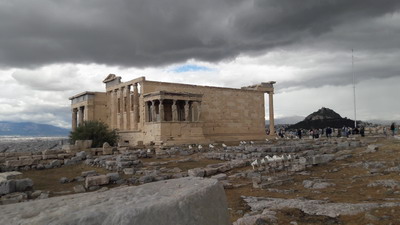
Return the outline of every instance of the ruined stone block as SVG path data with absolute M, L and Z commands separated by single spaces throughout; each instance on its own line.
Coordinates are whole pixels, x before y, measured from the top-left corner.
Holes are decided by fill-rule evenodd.
M 58 159 L 58 155 L 56 154 L 45 154 L 47 155 L 42 155 L 42 159 L 44 160 L 51 159 Z
M 109 177 L 109 181 L 111 182 L 115 182 L 120 179 L 120 177 L 118 173 L 109 173 L 105 175 L 108 177 Z
M 32 155 L 32 159 L 35 160 L 42 160 L 42 155 Z
M 15 180 L 15 191 L 18 192 L 22 192 L 32 189 L 33 185 L 33 181 L 31 179 L 27 178 L 23 179 L 21 179 Z
M 124 174 L 129 175 L 133 175 L 135 173 L 135 169 L 133 168 L 124 168 L 123 170 Z
M 28 156 L 20 156 L 19 155 L 18 160 L 27 160 L 32 159 L 32 156 L 30 155 Z
M 61 160 L 67 158 L 71 157 L 71 154 L 64 153 L 62 154 L 57 154 L 57 158 Z
M 60 153 L 58 150 L 48 150 L 50 149 L 42 151 L 42 155 L 56 155 Z
M 81 172 L 81 176 L 84 177 L 95 176 L 99 174 L 94 170 L 89 170 L 91 171 L 85 171 Z
M 88 188 L 92 186 L 96 186 L 108 184 L 110 180 L 108 176 L 106 175 L 101 175 L 97 176 L 94 176 L 86 177 L 85 182 L 85 187 Z
M 86 192 L 85 187 L 82 185 L 77 185 L 73 187 L 74 192 L 77 193 L 81 193 Z
M 77 151 L 77 147 L 76 149 L 75 145 L 63 145 L 62 148 L 62 150 L 67 151 L 65 152 L 69 153 Z
M 248 165 L 248 162 L 244 160 L 234 160 L 230 162 L 231 167 L 234 168 L 240 168 L 244 167 Z
M 33 164 L 37 164 L 37 160 L 29 159 L 25 160 L 10 160 L 6 161 L 5 165 L 7 166 L 5 167 L 14 167 L 29 166 Z
M 17 179 L 22 177 L 22 173 L 17 171 L 9 171 L 11 172 L 6 172 L 0 173 L 0 178 L 3 178 L 7 180 Z
M 228 164 L 224 164 L 218 167 L 218 172 L 223 173 L 227 171 L 231 170 L 231 168 L 230 164 L 226 163 Z
M 103 148 L 102 150 L 102 154 L 105 155 L 112 155 L 113 153 L 113 148 L 111 147 L 107 148 Z
M 210 176 L 216 174 L 218 172 L 218 168 L 205 168 L 205 170 L 204 168 L 205 176 Z
M 192 177 L 204 177 L 205 173 L 205 170 L 201 168 L 196 168 L 188 170 L 188 175 Z
M 75 149 L 77 150 L 81 150 L 90 149 L 92 144 L 92 140 L 76 140 L 75 145 Z
M 225 174 L 217 174 L 219 175 L 215 175 L 210 178 L 212 179 L 216 179 L 220 181 L 222 180 L 226 180 L 227 179 L 227 175 Z
M 15 180 L 7 180 L 4 178 L 0 178 L 0 195 L 10 194 L 9 193 L 15 192 Z

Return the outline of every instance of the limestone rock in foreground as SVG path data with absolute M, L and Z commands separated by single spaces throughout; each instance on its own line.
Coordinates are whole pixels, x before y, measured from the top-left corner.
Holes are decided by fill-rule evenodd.
M 229 217 L 226 198 L 222 185 L 216 179 L 206 179 L 194 177 L 176 179 L 156 182 L 133 187 L 127 187 L 115 188 L 108 191 L 79 194 L 57 197 L 29 202 L 0 206 L 0 224 L 50 224 L 59 225 L 74 224 L 97 225 L 103 224 L 124 225 L 132 224 L 149 225 L 185 225 L 189 224 L 194 225 L 229 225 Z
M 326 201 L 318 200 L 289 199 L 272 198 L 256 197 L 244 197 L 244 201 L 250 206 L 253 212 L 263 212 L 262 214 L 272 210 L 287 208 L 295 208 L 299 209 L 308 214 L 313 215 L 319 215 L 331 217 L 335 217 L 343 215 L 353 215 L 376 208 L 389 207 L 396 207 L 400 206 L 400 202 L 374 203 L 330 203 Z M 240 222 L 235 224 L 241 224 Z

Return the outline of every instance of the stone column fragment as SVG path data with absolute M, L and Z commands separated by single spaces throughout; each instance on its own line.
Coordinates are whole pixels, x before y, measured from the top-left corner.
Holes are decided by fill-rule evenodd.
M 72 131 L 75 131 L 77 127 L 77 114 L 78 110 L 77 108 L 73 108 L 72 111 Z
M 274 120 L 274 116 L 273 99 L 273 92 L 270 92 L 268 93 L 269 97 L 269 120 L 270 124 L 269 127 L 270 131 L 270 135 L 275 135 Z

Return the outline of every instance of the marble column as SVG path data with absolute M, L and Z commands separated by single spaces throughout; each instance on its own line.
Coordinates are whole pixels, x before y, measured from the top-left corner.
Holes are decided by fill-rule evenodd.
M 198 102 L 197 107 L 197 121 L 200 121 L 201 111 L 201 102 Z
M 176 100 L 173 100 L 172 111 L 172 121 L 178 121 L 178 110 L 176 102 Z
M 130 118 L 130 108 L 131 110 L 130 103 L 131 105 L 130 96 L 130 90 L 131 86 L 129 85 L 125 87 L 125 105 L 126 105 L 124 114 L 125 122 L 125 128 L 126 130 L 130 130 L 131 129 Z
M 193 103 L 192 101 L 191 114 L 191 121 L 195 122 L 196 121 L 197 121 L 196 115 L 197 109 L 197 103 L 195 100 Z
M 79 116 L 78 121 L 79 119 L 78 123 L 78 126 L 82 125 L 84 120 L 84 106 L 80 107 L 79 106 L 78 113 L 78 118 Z
M 120 97 L 120 105 L 121 103 L 120 108 L 121 106 L 120 111 L 120 128 L 121 130 L 125 130 L 125 118 L 124 120 L 125 114 L 125 107 L 124 90 L 126 88 L 122 87 L 121 86 L 119 95 Z
M 151 117 L 149 111 L 150 111 L 149 107 L 150 108 L 147 101 L 145 103 L 144 101 L 145 107 L 144 106 L 145 113 L 144 111 L 145 115 L 145 122 L 150 122 Z
M 139 101 L 138 84 L 136 83 L 134 84 L 133 101 L 133 126 L 134 130 L 136 130 L 138 129 L 139 117 Z
M 113 96 L 114 98 L 114 112 L 113 116 L 114 124 L 114 129 L 118 129 L 119 127 L 119 108 L 118 93 L 118 89 L 116 89 L 112 92 L 114 92 Z
M 185 110 L 185 121 L 190 121 L 189 114 L 189 101 L 185 101 L 184 112 Z
M 75 131 L 77 127 L 77 114 L 78 110 L 77 108 L 73 108 L 72 111 L 72 131 Z
M 112 89 L 109 93 L 109 99 L 110 97 L 109 101 L 110 117 L 110 128 L 113 129 L 115 128 L 115 123 L 114 116 L 116 112 L 115 111 L 115 105 L 114 96 L 114 92 Z
M 275 135 L 274 121 L 274 117 L 273 100 L 273 92 L 270 92 L 268 93 L 269 97 L 269 120 L 270 126 L 269 124 L 270 135 Z
M 160 118 L 160 122 L 163 122 L 164 120 L 164 114 L 165 116 L 164 109 L 163 101 L 164 100 L 160 99 L 159 112 Z
M 155 105 L 155 101 L 153 100 L 151 101 L 150 102 L 150 119 L 151 117 L 150 122 L 155 122 L 156 120 Z
M 120 130 L 122 129 L 121 123 L 122 117 L 122 101 L 121 97 L 122 97 L 120 88 L 115 90 L 116 104 L 116 128 Z

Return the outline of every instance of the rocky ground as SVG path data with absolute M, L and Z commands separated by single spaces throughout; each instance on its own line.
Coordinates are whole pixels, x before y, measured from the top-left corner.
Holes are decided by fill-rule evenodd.
M 400 208 L 400 161 L 399 157 L 400 147 L 400 140 L 395 138 L 375 137 L 367 137 L 362 139 L 358 137 L 354 139 L 306 140 L 275 140 L 268 143 L 257 143 L 224 147 L 217 145 L 213 148 L 206 146 L 201 150 L 187 146 L 164 149 L 162 154 L 155 154 L 155 150 L 138 150 L 115 155 L 95 156 L 78 154 L 81 162 L 50 169 L 22 171 L 22 178 L 31 178 L 34 184 L 32 189 L 17 201 L 41 198 L 91 191 L 123 185 L 139 185 L 150 182 L 187 176 L 212 177 L 219 180 L 224 185 L 232 223 L 236 225 L 273 224 L 400 224 L 400 217 L 397 213 Z M 261 159 L 268 155 L 281 155 L 290 153 L 296 158 L 291 161 L 267 164 L 253 168 L 249 164 L 256 159 Z M 2 199 L 8 198 L 4 195 Z
M 400 140 L 392 139 L 377 139 L 367 147 L 361 147 L 350 150 L 343 150 L 335 153 L 336 159 L 324 165 L 318 165 L 301 172 L 295 173 L 289 175 L 292 180 L 260 190 L 256 190 L 249 185 L 241 190 L 227 190 L 227 193 L 236 209 L 232 207 L 232 217 L 239 218 L 234 224 L 355 224 L 400 224 L 400 217 L 397 212 L 400 207 L 400 158 Z
M 69 140 L 65 137 L 10 137 L 0 136 L 0 153 L 13 152 L 26 152 L 24 151 L 35 152 L 42 151 L 48 149 L 61 149 L 63 144 L 67 144 Z

